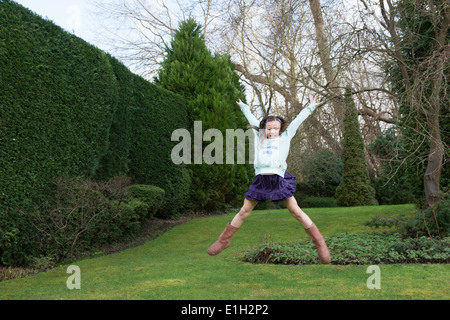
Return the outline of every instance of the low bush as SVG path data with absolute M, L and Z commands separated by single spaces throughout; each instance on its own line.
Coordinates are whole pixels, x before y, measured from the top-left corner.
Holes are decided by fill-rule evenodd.
M 331 256 L 331 264 L 339 265 L 358 264 L 356 265 L 377 264 L 412 263 L 450 263 L 450 238 L 444 238 L 443 240 L 433 239 L 426 237 L 403 239 L 400 234 L 396 233 L 387 234 L 373 233 L 368 234 L 341 234 L 330 237 L 325 237 Z M 248 262 L 255 263 L 292 264 L 318 264 L 317 251 L 311 240 L 304 240 L 285 244 L 277 243 L 266 243 L 254 249 L 249 250 L 245 255 L 244 260 Z
M 147 218 L 152 218 L 154 213 L 161 207 L 164 197 L 164 190 L 154 186 L 138 185 L 131 185 L 131 179 L 124 177 L 116 177 L 107 182 L 95 182 L 81 177 L 79 178 L 59 178 L 54 181 L 55 191 L 53 196 L 40 208 L 32 212 L 23 212 L 36 231 L 34 242 L 35 241 L 40 250 L 40 257 L 54 257 L 55 262 L 75 258 L 87 253 L 102 245 L 115 243 L 129 239 L 140 230 L 141 225 Z M 36 262 L 36 257 L 29 257 L 32 263 Z M 12 239 L 15 234 L 11 234 Z
M 131 185 L 128 189 L 131 199 L 128 204 L 131 207 L 137 212 L 139 212 L 143 215 L 142 218 L 154 218 L 158 210 L 164 205 L 164 201 L 165 191 L 158 187 L 150 185 L 141 185 L 137 184 L 135 185 Z

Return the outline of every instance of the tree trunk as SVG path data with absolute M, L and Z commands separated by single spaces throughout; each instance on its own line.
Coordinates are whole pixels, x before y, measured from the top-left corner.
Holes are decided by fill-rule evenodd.
M 442 89 L 442 82 L 444 75 L 444 58 L 450 51 L 448 47 L 443 52 L 443 54 L 439 54 L 432 82 L 432 93 L 430 99 L 430 110 L 426 112 L 427 118 L 427 125 L 429 133 L 430 148 L 428 158 L 426 171 L 424 177 L 424 186 L 426 205 L 427 207 L 431 207 L 435 203 L 440 201 L 439 188 L 440 190 L 440 179 L 443 162 L 443 158 L 445 151 L 441 136 L 439 118 L 441 106 L 440 94 Z
M 443 159 L 444 151 L 444 146 L 441 139 L 439 127 L 439 113 L 436 115 L 432 115 L 428 121 L 428 126 L 430 131 L 430 149 L 428 157 L 427 166 L 426 171 L 424 177 L 424 186 L 426 205 L 427 207 L 431 207 L 435 203 L 440 201 L 439 188 L 440 190 L 440 179 Z
M 340 126 L 343 124 L 343 103 L 341 91 L 340 92 L 338 78 L 336 73 L 332 66 L 330 48 L 327 40 L 321 8 L 320 0 L 310 0 L 310 7 L 314 22 L 317 43 L 319 51 L 319 55 L 327 83 L 326 86 L 331 94 L 332 98 L 332 104 Z
M 444 19 L 439 31 L 436 34 L 436 49 L 431 60 L 436 59 L 436 65 L 431 83 L 432 85 L 432 93 L 430 99 L 430 109 L 427 113 L 427 124 L 430 137 L 430 148 L 426 171 L 424 177 L 424 188 L 426 200 L 426 206 L 431 207 L 435 203 L 441 201 L 439 193 L 441 173 L 445 148 L 441 136 L 439 120 L 441 105 L 440 95 L 442 90 L 442 83 L 444 76 L 444 66 L 450 55 L 450 47 L 445 45 L 445 41 L 450 23 L 450 11 L 446 6 Z

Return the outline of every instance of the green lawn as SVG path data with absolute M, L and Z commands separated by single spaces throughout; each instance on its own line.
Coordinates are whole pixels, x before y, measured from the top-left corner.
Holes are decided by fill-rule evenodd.
M 307 237 L 300 225 L 286 210 L 254 211 L 234 237 L 231 247 L 218 256 L 210 257 L 205 252 L 235 214 L 196 219 L 175 227 L 156 239 L 134 248 L 110 255 L 76 261 L 71 263 L 81 268 L 81 289 L 69 290 L 65 285 L 70 274 L 66 273 L 68 265 L 61 266 L 50 271 L 26 278 L 10 280 L 0 283 L 0 299 L 114 299 L 207 300 L 312 299 L 446 299 L 450 298 L 449 285 L 450 266 L 435 264 L 380 265 L 381 275 L 381 289 L 368 289 L 366 283 L 370 274 L 366 273 L 368 266 L 305 265 L 301 266 L 267 265 L 257 265 L 243 262 L 242 258 L 246 251 L 268 240 L 288 242 Z M 413 215 L 415 208 L 411 205 L 347 208 L 330 208 L 304 209 L 325 235 L 329 236 L 339 233 L 359 233 L 373 231 L 361 224 L 380 214 L 393 215 L 401 212 Z

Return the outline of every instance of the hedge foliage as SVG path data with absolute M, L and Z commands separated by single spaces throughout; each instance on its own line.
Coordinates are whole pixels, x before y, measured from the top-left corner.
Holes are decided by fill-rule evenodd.
M 184 99 L 158 87 L 133 74 L 116 59 L 12 1 L 0 1 L 0 258 L 8 252 L 9 260 L 19 263 L 27 256 L 35 254 L 35 246 L 31 240 L 34 230 L 19 211 L 35 211 L 55 191 L 50 182 L 57 177 L 83 177 L 94 180 L 106 180 L 119 175 L 127 175 L 134 179 L 135 183 L 155 185 L 163 189 L 169 199 L 158 213 L 161 217 L 179 212 L 188 193 L 190 182 L 186 167 L 173 165 L 170 156 L 174 143 L 170 139 L 173 130 L 188 127 L 187 103 Z
M 310 208 L 329 207 L 338 207 L 337 203 L 335 198 L 330 197 L 310 197 L 303 200 L 299 203 L 300 207 L 305 208 Z

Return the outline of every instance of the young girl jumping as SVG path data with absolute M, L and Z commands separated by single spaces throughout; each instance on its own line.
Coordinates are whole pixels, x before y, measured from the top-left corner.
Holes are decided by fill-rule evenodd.
M 281 116 L 270 116 L 263 118 L 260 123 L 251 112 L 249 107 L 240 100 L 236 101 L 250 124 L 255 130 L 254 157 L 255 177 L 253 182 L 249 187 L 245 195 L 244 203 L 239 212 L 227 226 L 214 244 L 207 250 L 208 254 L 213 256 L 218 254 L 230 246 L 231 239 L 244 221 L 251 213 L 257 203 L 269 200 L 277 202 L 284 202 L 290 212 L 302 225 L 306 232 L 311 238 L 317 249 L 320 262 L 325 264 L 330 262 L 331 258 L 326 244 L 317 227 L 298 205 L 293 195 L 296 189 L 295 182 L 295 177 L 286 172 L 287 165 L 286 160 L 289 152 L 290 142 L 299 127 L 303 122 L 321 103 L 316 103 L 316 96 L 310 98 L 310 104 L 302 110 L 289 125 Z

